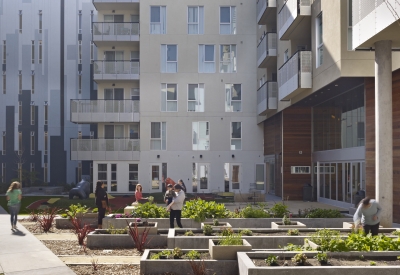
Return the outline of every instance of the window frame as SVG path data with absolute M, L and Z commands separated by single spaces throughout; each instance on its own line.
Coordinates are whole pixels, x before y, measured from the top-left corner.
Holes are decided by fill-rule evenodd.
M 152 6 L 150 6 L 149 13 L 150 11 L 150 15 L 149 19 L 150 21 L 149 30 L 149 34 L 166 34 L 167 30 L 167 13 L 166 6 L 158 5 L 160 6 L 154 5 Z M 159 13 L 160 21 L 156 22 L 152 22 L 152 15 L 151 17 L 152 8 L 154 8 L 157 7 L 159 8 Z M 156 24 L 158 23 L 160 27 L 160 31 L 158 32 L 153 32 L 157 29 L 156 28 L 152 28 L 152 24 Z M 162 20 L 162 8 L 166 9 L 165 10 L 165 13 L 164 20 Z M 163 26 L 164 24 L 164 28 Z
M 236 6 L 220 6 L 219 13 L 219 34 L 222 35 L 236 35 L 237 31 L 237 22 L 232 22 L 232 9 L 233 7 L 235 11 L 235 18 L 237 18 L 237 11 Z M 221 12 L 222 8 L 229 8 L 229 23 L 222 23 L 221 20 Z M 221 30 L 221 25 L 229 25 L 230 32 L 228 33 L 222 33 Z
M 235 44 L 220 44 L 219 51 L 220 49 L 219 68 L 219 72 L 222 73 L 236 73 L 237 71 L 236 61 L 237 59 L 237 45 Z M 229 53 L 229 64 L 227 65 L 227 61 L 224 61 L 224 53 Z M 224 52 L 223 50 L 225 46 L 229 46 L 229 52 Z M 223 71 L 222 69 L 225 64 L 229 68 L 227 69 L 227 71 Z M 234 53 L 234 55 L 232 58 L 231 54 Z M 234 50 L 231 49 L 234 47 Z M 228 70 L 229 69 L 231 69 L 232 70 Z
M 36 132 L 32 131 L 30 133 L 30 155 L 35 155 L 35 133 Z
M 161 52 L 163 51 L 164 45 L 165 47 L 165 52 L 163 53 L 161 53 L 161 59 L 163 59 L 165 56 L 165 61 L 164 60 L 161 60 L 161 73 L 178 73 L 178 45 L 176 44 L 162 44 L 161 47 Z M 176 60 L 174 61 L 168 60 L 168 48 L 171 46 L 175 46 L 175 50 L 176 50 L 175 54 L 176 56 Z M 175 63 L 176 65 L 176 70 L 174 71 L 169 71 L 168 67 L 169 68 L 168 64 L 172 64 Z M 163 67 L 164 61 L 165 63 L 165 68 Z
M 232 121 L 230 127 L 231 127 L 230 144 L 230 150 L 233 151 L 238 151 L 243 150 L 242 139 L 243 139 L 242 130 L 242 122 L 240 121 Z M 233 137 L 234 133 L 234 123 L 239 123 L 240 125 L 240 138 Z M 233 141 L 240 141 L 240 148 L 238 149 L 236 149 L 236 145 L 233 144 Z M 233 147 L 231 146 L 235 146 L 234 150 Z
M 204 101 L 205 93 L 205 84 L 203 83 L 199 83 L 193 84 L 189 83 L 187 86 L 187 112 L 204 112 L 205 107 L 204 109 L 205 99 Z M 194 90 L 195 98 L 194 100 L 190 99 L 189 98 L 190 89 L 190 85 L 197 85 L 197 89 L 195 86 Z M 194 110 L 190 110 L 189 105 L 190 102 L 194 103 L 195 107 Z M 200 106 L 203 105 L 203 107 L 199 110 L 200 109 L 196 106 Z M 203 103 L 200 101 L 201 99 L 203 102 Z M 202 95 L 199 93 L 202 92 Z
M 189 35 L 199 35 L 204 34 L 204 6 L 197 6 L 189 5 L 187 9 L 187 24 L 188 28 L 187 33 Z M 197 19 L 198 19 L 197 23 L 195 22 L 189 22 L 189 9 L 192 8 L 196 8 L 197 12 Z M 195 33 L 191 33 L 190 30 L 190 25 L 196 25 L 197 27 L 197 32 Z M 203 11 L 201 14 L 200 10 L 202 7 Z
M 242 112 L 242 84 L 232 84 L 229 83 L 225 84 L 225 112 Z M 240 85 L 240 100 L 233 100 L 232 97 L 233 90 L 235 86 L 236 85 Z M 240 104 L 240 110 L 233 110 L 233 103 L 236 103 L 234 102 L 239 102 Z M 229 89 L 229 97 L 227 94 L 228 88 L 226 87 L 230 86 Z
M 162 83 L 161 86 L 161 108 L 161 112 L 178 112 L 178 84 L 174 83 Z M 168 91 L 169 85 L 175 85 L 175 95 L 176 99 L 174 100 L 169 100 L 168 97 Z M 168 105 L 168 103 L 174 103 L 175 101 L 176 110 L 169 110 Z M 165 92 L 165 98 L 163 98 L 164 96 L 163 92 L 164 94 Z M 165 107 L 165 109 L 162 108 Z M 164 101 L 164 105 L 163 103 Z
M 216 49 L 215 44 L 199 44 L 199 57 L 198 72 L 201 73 L 215 73 L 216 71 Z M 213 61 L 210 61 L 206 60 L 206 46 L 212 46 L 213 48 Z M 213 64 L 213 70 L 209 72 L 204 69 L 206 64 Z M 203 56 L 203 60 L 201 60 L 201 56 Z M 200 53 L 201 51 L 201 55 Z
M 192 121 L 192 137 L 191 135 L 192 141 L 192 150 L 195 151 L 210 151 L 210 122 L 208 121 Z M 200 128 L 200 123 L 205 123 L 205 133 L 200 135 L 201 127 Z M 204 145 L 204 149 L 199 149 L 200 145 L 200 141 L 201 141 L 203 140 L 208 145 Z M 204 138 L 200 138 L 200 136 L 204 136 Z M 196 132 L 197 136 L 194 136 Z
M 153 123 L 158 123 L 160 128 L 159 129 L 160 137 L 152 137 L 152 128 L 150 125 L 150 150 L 153 151 L 157 151 L 161 150 L 163 151 L 167 150 L 167 129 L 166 122 L 160 122 L 154 121 L 156 122 L 151 121 L 151 126 Z M 158 149 L 152 148 L 152 141 L 157 141 L 159 140 L 160 142 L 160 149 Z M 163 143 L 163 136 L 165 137 L 165 141 Z M 164 147 L 162 146 L 165 145 Z
M 316 17 L 316 24 L 315 22 L 316 30 L 316 68 L 322 66 L 323 62 L 323 52 L 324 48 L 323 33 L 323 15 L 322 10 Z

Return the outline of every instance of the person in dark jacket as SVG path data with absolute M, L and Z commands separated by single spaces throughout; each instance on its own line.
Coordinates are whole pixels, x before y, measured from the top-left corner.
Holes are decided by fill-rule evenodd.
M 166 192 L 164 198 L 165 203 L 166 201 L 167 206 L 171 203 L 173 198 L 176 197 L 176 194 L 174 190 L 173 191 L 173 187 L 172 184 L 168 184 L 167 186 L 168 190 Z
M 102 221 L 105 216 L 106 210 L 110 211 L 109 206 L 108 196 L 106 191 L 104 189 L 105 184 L 101 181 L 97 181 L 96 185 L 95 194 L 95 201 L 96 205 L 98 208 L 98 228 L 102 230 Z

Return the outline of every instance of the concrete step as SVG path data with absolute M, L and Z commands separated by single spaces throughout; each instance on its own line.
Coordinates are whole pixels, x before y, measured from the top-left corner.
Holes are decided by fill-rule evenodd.
M 140 260 L 141 256 L 86 256 L 78 255 L 74 256 L 68 255 L 58 255 L 59 259 L 61 259 L 64 263 L 69 265 L 72 264 L 83 264 L 87 265 L 87 264 L 91 265 L 93 261 L 96 262 L 97 260 L 97 264 L 140 264 Z

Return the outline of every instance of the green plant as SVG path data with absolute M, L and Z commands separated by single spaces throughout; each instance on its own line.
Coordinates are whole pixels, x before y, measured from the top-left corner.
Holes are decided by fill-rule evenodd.
M 36 225 L 41 231 L 46 233 L 50 231 L 53 226 L 53 222 L 59 210 L 56 208 L 49 208 L 51 209 L 44 210 L 37 215 L 37 223 Z
M 66 214 L 71 218 L 76 218 L 77 214 L 83 214 L 87 213 L 89 209 L 86 205 L 82 205 L 79 203 L 77 204 L 71 204 L 66 210 Z
M 225 218 L 229 216 L 229 212 L 226 208 L 224 204 L 220 203 L 216 203 L 215 201 L 206 201 L 199 199 L 193 200 L 185 202 L 185 206 L 182 211 L 182 218 L 189 218 L 194 220 L 197 222 L 202 222 L 208 218 Z
M 213 225 L 215 226 L 219 226 L 220 224 L 218 219 L 213 219 Z
M 289 229 L 287 233 L 287 235 L 292 236 L 297 235 L 295 236 L 299 235 L 299 230 L 297 229 Z
M 253 205 L 248 205 L 244 208 L 238 213 L 240 218 L 269 218 L 270 216 L 271 215 L 267 212 L 265 210 L 263 205 L 259 205 L 256 207 L 251 206 Z
M 164 250 L 159 253 L 159 254 L 167 257 L 171 255 L 173 253 L 169 250 Z
M 131 237 L 135 244 L 137 250 L 141 253 L 143 253 L 146 243 L 147 238 L 150 228 L 146 227 L 144 229 L 142 233 L 139 233 L 139 232 L 136 220 L 133 227 L 130 226 L 128 221 L 126 221 L 126 222 L 128 226 L 128 233 Z
M 247 229 L 242 229 L 244 230 L 240 231 L 240 234 L 243 235 L 248 236 L 252 236 L 253 234 L 253 232 L 251 230 Z
M 339 210 L 331 209 L 327 209 L 315 208 L 317 209 L 312 209 L 308 211 L 305 216 L 307 218 L 339 218 L 343 216 Z
M 232 228 L 223 228 L 220 234 L 222 236 L 229 236 L 233 234 L 234 234 L 234 232 Z
M 378 264 L 374 261 L 370 261 L 370 266 L 375 266 Z
M 291 223 L 290 218 L 285 215 L 284 215 L 282 219 L 282 224 L 285 225 L 291 225 Z
M 143 204 L 138 204 L 132 212 L 132 216 L 138 218 L 168 218 L 170 214 L 166 211 L 165 207 L 160 207 L 155 204 L 152 204 L 148 202 L 147 202 Z
M 400 256 L 397 256 L 397 260 L 400 260 Z
M 241 235 L 239 234 L 232 234 L 230 235 L 224 236 L 219 240 L 218 241 L 217 245 L 225 246 L 234 245 L 243 245 L 243 240 Z
M 159 253 L 155 253 L 151 255 L 150 258 L 152 260 L 156 260 L 160 259 L 160 254 Z
M 97 207 L 92 209 L 92 213 L 98 213 L 98 208 Z
M 400 230 L 396 230 L 390 233 L 393 235 L 397 235 L 396 236 L 400 237 Z
M 152 196 L 148 196 L 148 201 L 149 203 L 153 203 L 154 201 L 154 197 Z
M 299 245 L 296 245 L 289 243 L 287 245 L 283 247 L 284 250 L 291 251 L 304 251 L 306 250 L 311 251 L 314 250 L 310 247 L 307 247 Z M 282 248 L 281 246 L 278 247 Z
M 344 240 L 342 240 L 340 236 L 340 232 L 338 231 L 327 229 L 322 229 L 318 230 L 310 236 L 310 241 L 314 242 L 315 244 L 319 245 L 319 249 L 317 250 L 328 251 L 343 251 L 345 244 Z
M 283 218 L 288 212 L 288 206 L 282 203 L 276 203 L 271 207 L 270 212 L 273 216 L 273 217 L 278 218 Z
M 322 264 L 327 264 L 328 262 L 328 257 L 326 253 L 322 252 L 323 253 L 319 253 L 313 258 L 316 258 L 318 261 L 319 262 Z
M 201 256 L 199 252 L 194 250 L 190 250 L 192 251 L 189 251 L 186 255 L 187 258 L 192 260 L 195 259 L 200 259 L 200 255 Z
M 265 258 L 265 261 L 268 267 L 269 266 L 274 266 L 278 265 L 278 262 L 279 256 L 271 255 L 270 254 L 266 260 Z
M 60 217 L 64 218 L 68 218 L 68 215 L 65 213 L 64 213 L 60 215 L 62 216 Z
M 107 230 L 108 233 L 111 234 L 127 234 L 128 231 L 127 228 L 117 229 L 119 228 L 115 229 L 117 228 L 113 228 L 115 227 L 111 224 L 110 224 L 108 229 Z
M 213 232 L 213 229 L 211 225 L 206 225 L 208 224 L 204 225 L 203 230 L 204 235 L 209 236 L 211 236 Z
M 174 258 L 175 259 L 179 259 L 183 256 L 183 252 L 182 251 L 179 247 L 175 247 L 172 252 L 172 254 Z
M 186 236 L 193 236 L 196 234 L 192 233 L 194 232 L 190 230 L 188 231 L 187 231 L 183 234 Z
M 299 253 L 297 254 L 291 259 L 293 263 L 295 263 L 297 265 L 304 265 L 307 261 L 307 257 L 306 255 L 302 253 Z

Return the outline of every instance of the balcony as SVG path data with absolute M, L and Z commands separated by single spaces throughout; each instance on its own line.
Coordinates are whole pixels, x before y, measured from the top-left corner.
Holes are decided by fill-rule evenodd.
M 276 0 L 258 0 L 257 3 L 257 21 L 259 25 L 268 25 L 266 24 L 271 23 L 276 22 L 275 16 L 276 14 Z M 274 19 L 274 21 L 273 21 L 270 19 Z
M 92 160 L 103 161 L 112 160 L 139 160 L 140 156 L 140 139 L 71 139 L 71 160 Z
M 139 23 L 129 22 L 119 23 L 95 22 L 93 22 L 93 32 L 92 39 L 94 43 L 98 46 L 110 46 L 114 45 L 117 41 L 126 42 L 139 41 Z
M 140 73 L 139 65 L 139 61 L 93 61 L 94 69 L 94 77 L 93 77 L 95 81 L 108 80 L 139 80 L 139 71 Z
M 92 0 L 93 5 L 95 6 L 96 10 L 117 10 L 115 9 L 122 10 L 127 10 L 132 9 L 132 4 L 134 4 L 138 6 L 140 2 L 140 0 Z
M 311 0 L 287 0 L 281 9 L 278 14 L 278 34 L 280 40 L 288 40 L 303 37 L 305 33 L 309 33 L 311 25 Z
M 275 67 L 276 70 L 276 66 L 277 46 L 277 34 L 275 33 L 266 33 L 257 47 L 257 64 L 259 68 L 265 68 L 270 60 L 271 60 L 275 61 L 271 65 Z
M 305 89 L 312 88 L 312 51 L 298 51 L 279 68 L 278 75 L 279 96 L 279 100 L 287 100 L 295 96 Z
M 90 123 L 113 122 L 140 122 L 139 107 L 139 100 L 107 100 L 101 99 L 99 100 L 71 100 L 71 106 L 70 104 L 71 112 L 71 122 L 78 123 Z
M 278 86 L 277 82 L 271 82 L 267 81 L 258 89 L 257 94 L 257 114 L 260 115 L 265 115 L 268 111 L 272 110 L 276 110 L 278 105 Z

